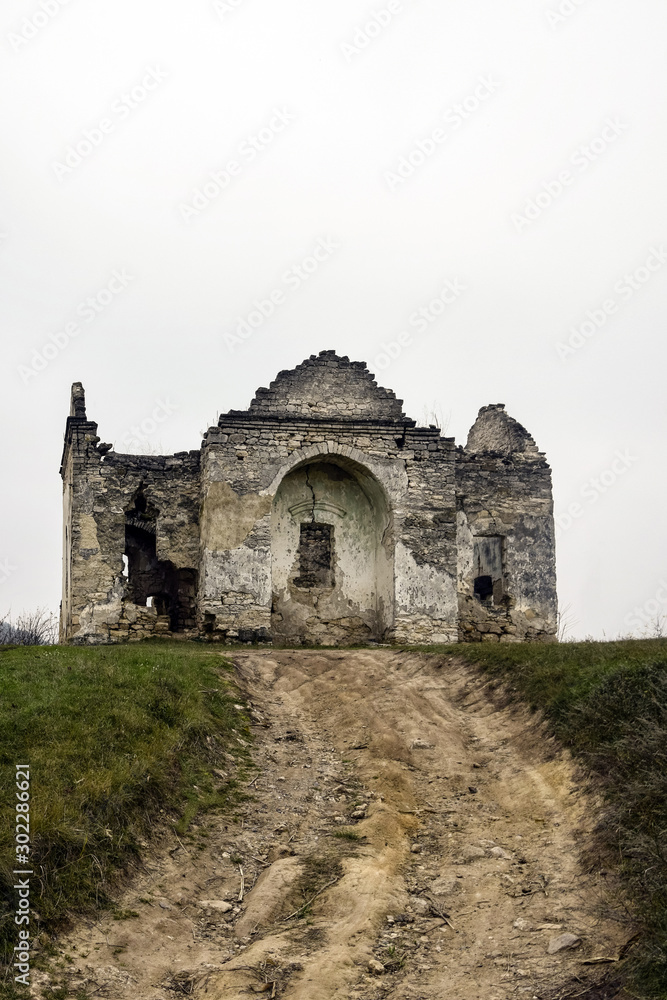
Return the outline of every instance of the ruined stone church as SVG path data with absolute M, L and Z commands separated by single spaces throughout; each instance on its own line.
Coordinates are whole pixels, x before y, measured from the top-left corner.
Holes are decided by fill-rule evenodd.
M 374 643 L 434 644 L 461 641 L 550 641 L 556 633 L 556 586 L 551 470 L 529 433 L 498 404 L 482 407 L 463 448 L 433 426 L 420 427 L 402 412 L 402 401 L 375 381 L 365 364 L 325 351 L 282 373 L 266 388 L 259 388 L 248 410 L 228 412 L 205 434 L 200 449 L 162 457 L 119 454 L 97 436 L 97 424 L 87 418 L 83 385 L 73 384 L 61 468 L 64 502 L 64 543 L 61 643 L 112 643 L 158 636 L 237 642 L 339 645 Z

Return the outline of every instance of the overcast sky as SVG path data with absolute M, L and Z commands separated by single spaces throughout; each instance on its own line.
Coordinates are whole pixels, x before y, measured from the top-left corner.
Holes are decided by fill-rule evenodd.
M 165 453 L 198 448 L 204 430 L 229 408 L 247 408 L 256 388 L 323 348 L 365 361 L 419 423 L 439 420 L 462 445 L 481 405 L 500 401 L 530 431 L 552 465 L 558 523 L 559 600 L 575 621 L 570 635 L 611 638 L 640 630 L 667 607 L 665 415 L 665 318 L 667 303 L 667 7 L 662 0 L 337 0 L 336 4 L 305 0 L 4 0 L 0 20 L 3 154 L 0 229 L 4 350 L 0 611 L 46 606 L 57 611 L 60 598 L 61 482 L 58 471 L 71 382 L 84 382 L 90 418 L 118 451 Z

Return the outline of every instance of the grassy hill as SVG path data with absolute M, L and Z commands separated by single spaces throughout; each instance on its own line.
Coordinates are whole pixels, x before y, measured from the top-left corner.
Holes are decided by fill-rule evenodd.
M 181 836 L 197 811 L 214 807 L 233 809 L 238 794 L 236 782 L 250 764 L 248 719 L 232 681 L 231 669 L 218 649 L 197 643 L 149 643 L 111 647 L 1 647 L 0 758 L 3 778 L 0 799 L 0 945 L 6 970 L 4 995 L 12 997 L 10 963 L 15 940 L 15 764 L 30 764 L 31 902 L 43 940 L 68 914 L 110 904 L 114 877 L 132 865 L 156 827 L 172 824 Z M 667 640 L 517 645 L 481 644 L 422 648 L 425 653 L 460 656 L 502 683 L 504 690 L 543 712 L 557 738 L 575 754 L 606 798 L 607 808 L 600 820 L 595 850 L 621 869 L 642 935 L 627 960 L 638 998 L 667 998 Z
M 448 653 L 457 653 L 503 683 L 511 694 L 543 712 L 558 740 L 573 752 L 605 796 L 607 808 L 598 825 L 598 840 L 592 847 L 608 859 L 610 867 L 619 867 L 635 917 L 643 931 L 628 960 L 628 970 L 637 992 L 630 995 L 644 998 L 667 998 L 667 639 L 552 644 L 472 644 L 446 648 Z
M 31 934 L 42 933 L 42 942 L 70 911 L 84 912 L 109 903 L 114 877 L 138 858 L 156 824 L 170 824 L 182 833 L 198 810 L 228 805 L 235 794 L 234 772 L 248 760 L 248 721 L 231 681 L 230 668 L 218 652 L 196 644 L 149 644 L 117 647 L 0 647 L 0 762 L 3 780 L 0 797 L 0 956 L 3 962 L 5 995 L 12 996 L 11 953 L 18 937 L 15 921 L 17 868 L 14 838 L 17 797 L 15 764 L 30 764 L 30 880 L 32 913 Z

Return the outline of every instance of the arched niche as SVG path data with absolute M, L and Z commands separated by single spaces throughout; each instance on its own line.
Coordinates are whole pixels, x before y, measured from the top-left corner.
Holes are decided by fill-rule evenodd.
M 348 457 L 327 452 L 309 457 L 285 473 L 275 493 L 271 516 L 272 590 L 272 632 L 274 641 L 286 644 L 308 642 L 325 645 L 352 644 L 383 640 L 393 625 L 394 589 L 394 543 L 391 513 L 383 487 L 367 468 Z

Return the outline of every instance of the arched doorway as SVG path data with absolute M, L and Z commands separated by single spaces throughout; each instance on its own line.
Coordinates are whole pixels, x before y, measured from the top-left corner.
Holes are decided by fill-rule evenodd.
M 391 517 L 383 488 L 369 470 L 344 456 L 327 454 L 302 463 L 284 476 L 275 495 L 271 517 L 272 561 L 272 633 L 275 641 L 289 643 L 310 642 L 325 645 L 354 644 L 369 641 L 382 641 L 393 624 L 394 544 Z

